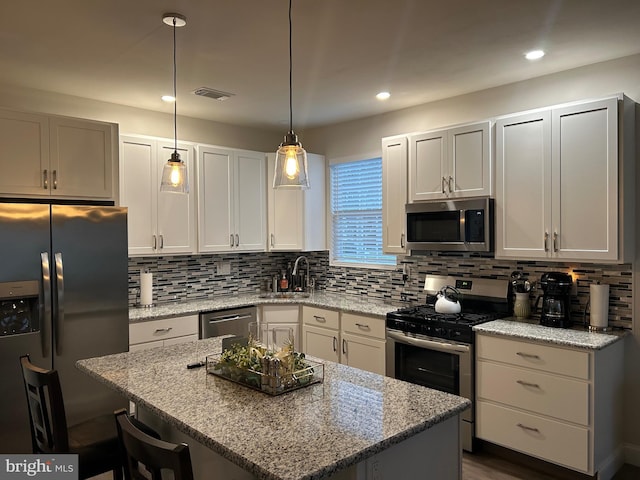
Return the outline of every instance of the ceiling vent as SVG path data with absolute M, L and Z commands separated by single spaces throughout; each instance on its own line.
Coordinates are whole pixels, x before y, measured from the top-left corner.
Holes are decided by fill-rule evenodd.
M 193 91 L 195 95 L 207 97 L 218 101 L 222 101 L 226 100 L 232 96 L 234 96 L 234 94 L 217 90 L 207 87 L 200 87 Z

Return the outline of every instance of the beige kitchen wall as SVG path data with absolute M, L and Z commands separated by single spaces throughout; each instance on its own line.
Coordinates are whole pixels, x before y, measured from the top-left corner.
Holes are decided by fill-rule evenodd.
M 121 134 L 135 134 L 162 137 L 173 139 L 173 105 L 167 105 L 167 113 L 157 112 L 67 95 L 0 84 L 0 107 L 4 108 L 75 117 L 117 123 Z M 178 140 L 260 151 L 275 151 L 285 132 L 281 129 L 272 131 L 253 128 L 242 127 L 221 123 L 190 118 L 178 115 Z
M 351 158 L 374 153 L 380 156 L 381 146 L 380 141 L 381 137 L 429 130 L 562 103 L 623 93 L 635 101 L 640 103 L 640 54 L 473 93 L 373 117 L 305 131 L 301 135 L 306 147 L 325 154 L 327 159 Z M 634 275 L 634 334 L 626 339 L 625 347 L 624 436 L 625 443 L 624 454 L 627 462 L 640 466 L 640 368 L 640 321 L 636 313 L 640 312 L 640 188 L 636 188 L 636 258 L 633 269 Z M 640 141 L 640 117 L 636 108 L 637 126 L 636 138 Z M 636 184 L 640 186 L 640 168 L 637 168 Z

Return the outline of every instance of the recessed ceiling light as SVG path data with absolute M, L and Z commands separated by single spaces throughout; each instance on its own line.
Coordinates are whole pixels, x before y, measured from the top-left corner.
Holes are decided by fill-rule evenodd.
M 389 98 L 390 98 L 390 93 L 385 91 L 381 92 L 379 92 L 376 96 L 377 99 L 380 100 L 385 100 Z
M 535 50 L 528 52 L 525 54 L 525 58 L 529 60 L 536 60 L 542 58 L 545 54 L 546 53 L 542 50 Z
M 170 95 L 163 95 L 161 98 L 163 102 L 171 103 L 176 101 L 176 99 L 174 96 Z

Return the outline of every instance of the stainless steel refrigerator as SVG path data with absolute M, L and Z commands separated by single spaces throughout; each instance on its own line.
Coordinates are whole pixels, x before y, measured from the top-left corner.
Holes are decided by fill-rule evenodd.
M 125 208 L 89 205 L 71 205 L 14 203 L 0 201 L 0 453 L 30 453 L 31 447 L 26 399 L 19 363 L 19 356 L 28 353 L 36 366 L 58 369 L 66 408 L 67 420 L 70 425 L 99 413 L 107 413 L 127 405 L 123 398 L 75 368 L 75 362 L 80 359 L 128 351 L 128 293 L 127 226 Z

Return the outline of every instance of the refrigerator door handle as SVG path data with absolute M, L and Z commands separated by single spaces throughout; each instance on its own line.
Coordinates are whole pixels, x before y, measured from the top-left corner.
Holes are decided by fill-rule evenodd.
M 62 343 L 64 320 L 64 275 L 62 254 L 58 252 L 54 254 L 55 262 L 55 271 L 56 275 L 55 282 L 55 304 L 54 325 L 55 331 L 54 335 L 56 352 L 57 356 L 62 354 Z
M 49 353 L 50 337 L 51 333 L 49 320 L 51 317 L 52 308 L 51 299 L 51 273 L 48 252 L 42 252 L 41 255 L 42 292 L 42 303 L 39 309 L 39 316 L 42 353 L 43 357 L 48 357 Z

